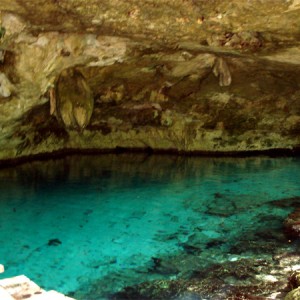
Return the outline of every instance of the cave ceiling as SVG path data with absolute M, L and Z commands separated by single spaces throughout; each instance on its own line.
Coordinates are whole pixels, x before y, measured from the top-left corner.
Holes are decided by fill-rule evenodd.
M 34 0 L 30 1 L 14 0 L 1 0 L 0 18 L 0 159 L 12 158 L 67 149 L 114 149 L 119 148 L 211 152 L 257 151 L 272 149 L 295 149 L 299 147 L 300 119 L 300 47 L 300 1 L 270 0 L 242 0 L 238 1 L 216 0 L 151 0 L 142 1 L 101 0 Z

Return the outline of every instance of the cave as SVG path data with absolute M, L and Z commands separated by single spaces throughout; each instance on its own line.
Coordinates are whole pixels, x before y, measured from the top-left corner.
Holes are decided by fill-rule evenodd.
M 133 1 L 122 2 L 116 1 L 36 1 L 2 1 L 1 14 L 0 72 L 1 87 L 0 91 L 1 143 L 0 159 L 5 160 L 45 154 L 49 155 L 65 151 L 111 151 L 120 149 L 161 151 L 184 153 L 221 153 L 275 151 L 297 152 L 299 144 L 300 116 L 299 95 L 299 5 L 297 1 L 216 1 L 146 1 L 143 5 Z
M 297 249 L 300 191 L 297 186 L 300 148 L 300 0 L 147 0 L 143 1 L 101 0 L 0 0 L 0 183 L 3 203 L 0 228 L 4 233 L 0 239 L 8 239 L 10 224 L 15 232 L 22 232 L 22 219 L 36 223 L 43 228 L 43 207 L 57 219 L 64 218 L 73 223 L 72 211 L 67 215 L 68 205 L 74 205 L 74 219 L 78 208 L 74 201 L 59 209 L 59 203 L 73 197 L 83 206 L 78 227 L 81 231 L 99 213 L 91 195 L 107 195 L 109 204 L 101 202 L 109 216 L 113 207 L 128 226 L 144 227 L 135 220 L 163 223 L 151 242 L 175 247 L 173 252 L 147 252 L 147 257 L 137 253 L 128 256 L 129 266 L 116 255 L 103 254 L 104 259 L 88 259 L 85 266 L 94 272 L 88 280 L 76 274 L 79 288 L 67 287 L 55 277 L 54 272 L 67 267 L 57 263 L 44 266 L 52 275 L 40 283 L 46 288 L 58 290 L 77 300 L 124 299 L 148 300 L 223 299 L 300 299 Z M 75 233 L 60 238 L 59 231 L 45 236 L 40 244 L 30 240 L 8 245 L 6 251 L 20 247 L 19 261 L 37 261 L 43 254 L 65 249 L 68 253 L 68 241 Z M 27 271 L 21 268 L 8 269 L 14 259 L 1 257 L 5 253 L 0 251 L 0 265 L 2 259 L 6 269 L 0 278 L 9 277 Z M 111 240 L 102 243 L 124 244 L 127 238 L 114 236 L 111 223 Z M 153 193 L 157 189 L 165 198 L 165 207 L 160 207 Z M 230 219 L 232 228 L 243 222 L 244 233 L 228 230 Z M 37 264 L 33 275 L 35 282 L 43 279 Z M 143 195 L 138 203 L 133 202 L 137 188 Z M 198 212 L 205 221 L 198 226 L 195 217 Z M 178 214 L 168 211 L 173 199 Z M 137 207 L 129 214 L 124 207 L 129 204 Z M 162 222 L 179 222 L 177 227 L 169 227 Z M 127 274 L 121 272 L 122 264 L 132 271 Z M 180 221 L 189 219 L 194 226 L 186 226 Z M 209 226 L 214 223 L 225 228 L 216 230 Z M 149 217 L 156 207 L 161 214 Z M 116 193 L 117 202 L 109 200 Z M 210 263 L 209 254 L 217 258 Z M 181 211 L 190 211 L 190 216 L 184 215 Z M 247 227 L 247 211 L 251 227 Z M 106 274 L 102 267 L 113 271 Z M 87 207 L 81 202 L 86 197 Z

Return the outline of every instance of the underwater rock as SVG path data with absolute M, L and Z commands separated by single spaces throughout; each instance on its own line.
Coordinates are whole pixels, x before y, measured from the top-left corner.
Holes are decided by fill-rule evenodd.
M 284 222 L 284 231 L 287 238 L 292 239 L 296 239 L 300 237 L 300 208 L 296 208 L 291 214 L 289 214 L 287 218 Z
M 237 201 L 233 201 L 235 200 L 232 196 L 224 194 L 219 193 L 215 193 L 214 196 L 214 201 L 208 204 L 206 213 L 210 215 L 222 217 L 228 217 L 236 213 L 239 209 L 236 204 Z M 243 201 L 239 201 L 240 202 L 244 202 L 244 199 L 241 200 Z
M 62 71 L 58 79 L 55 92 L 55 99 L 52 92 L 50 92 L 51 109 L 50 113 L 55 114 L 58 120 L 63 123 L 66 128 L 81 130 L 87 126 L 90 120 L 93 111 L 94 101 L 91 89 L 89 87 L 84 77 L 80 71 L 74 68 L 70 68 Z
M 47 244 L 49 246 L 57 246 L 63 243 L 58 239 L 56 238 L 54 239 L 50 239 Z
M 300 286 L 300 271 L 296 271 L 294 272 L 293 272 L 291 276 L 289 278 L 289 286 L 293 289 L 294 289 Z
M 297 208 L 295 207 L 300 207 L 300 197 L 292 197 L 288 198 L 283 198 L 279 200 L 276 200 L 269 203 L 271 204 L 278 207 L 284 207 L 282 208 L 288 207 L 292 207 Z
M 7 77 L 4 73 L 0 72 L 0 97 L 6 98 L 10 97 L 12 92 L 13 86 Z
M 239 241 L 230 247 L 230 253 L 234 254 L 238 254 L 240 255 L 244 253 L 248 253 L 251 252 L 252 254 L 256 254 L 258 255 L 264 253 L 276 253 L 279 244 L 277 241 L 269 240 L 264 242 L 259 240 L 257 241 L 250 239 L 252 240 L 245 240 Z
M 175 263 L 173 261 L 173 263 L 169 261 L 159 258 L 155 257 L 152 257 L 151 260 L 152 260 L 152 264 L 151 268 L 148 269 L 148 271 L 159 274 L 167 275 L 171 275 L 178 274 L 179 271 Z
M 188 279 L 164 280 L 157 280 L 145 282 L 129 287 L 124 288 L 122 291 L 113 295 L 110 299 L 119 300 L 127 299 L 168 300 L 172 299 L 176 300 L 187 299 L 233 299 L 269 299 L 268 296 L 274 291 L 280 289 L 282 283 L 279 280 L 273 281 L 264 280 L 269 276 L 257 276 L 257 274 L 266 274 L 271 273 L 274 261 L 270 261 L 251 259 L 242 259 L 235 262 L 226 262 L 222 264 L 212 266 L 195 272 Z
M 196 294 L 192 292 L 187 292 L 183 293 L 184 294 L 177 296 L 179 297 L 174 298 L 174 300 L 201 300 L 204 298 L 199 298 L 201 297 Z
M 296 300 L 300 299 L 300 271 L 294 271 L 290 277 L 289 276 L 288 283 L 289 287 L 292 289 L 286 296 L 284 299 L 285 300 Z
M 205 246 L 205 241 L 207 240 L 207 236 L 205 235 L 201 232 L 196 232 L 190 236 L 189 237 L 187 241 L 183 243 L 180 243 L 180 245 L 184 250 L 187 254 L 198 255 L 202 252 L 202 250 Z
M 192 245 L 184 244 L 183 242 L 182 246 L 184 250 L 187 254 L 196 255 L 200 255 L 202 251 L 203 250 L 199 247 L 196 247 Z

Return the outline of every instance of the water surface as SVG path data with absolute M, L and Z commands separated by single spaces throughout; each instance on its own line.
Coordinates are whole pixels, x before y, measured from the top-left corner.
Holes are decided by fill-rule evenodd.
M 212 264 L 238 260 L 245 257 L 273 255 L 271 253 L 258 251 L 256 247 L 242 247 L 241 242 L 267 243 L 265 232 L 282 232 L 282 222 L 293 209 L 280 200 L 300 196 L 300 158 L 270 158 L 266 157 L 246 158 L 221 158 L 133 155 L 123 155 L 75 156 L 50 161 L 34 162 L 0 170 L 0 263 L 5 265 L 6 271 L 0 278 L 25 274 L 45 289 L 55 289 L 61 292 L 76 296 L 78 300 L 107 299 L 108 295 L 129 285 L 160 278 L 187 278 L 192 271 L 208 267 Z M 186 263 L 179 266 L 169 263 L 174 257 Z M 161 261 L 168 261 L 162 266 Z

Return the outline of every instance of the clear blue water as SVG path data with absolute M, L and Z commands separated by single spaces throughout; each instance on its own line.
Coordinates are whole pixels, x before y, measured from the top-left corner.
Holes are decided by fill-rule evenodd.
M 55 289 L 61 292 L 75 294 L 78 300 L 95 299 L 89 296 L 91 286 L 97 286 L 98 299 L 106 299 L 105 295 L 119 290 L 126 286 L 158 278 L 178 278 L 186 276 L 193 268 L 204 268 L 210 265 L 257 255 L 253 249 L 232 250 L 239 241 L 252 238 L 260 230 L 282 231 L 282 223 L 292 209 L 288 206 L 273 204 L 280 200 L 300 196 L 300 158 L 270 158 L 266 157 L 244 158 L 214 158 L 136 155 L 73 156 L 56 160 L 28 163 L 0 170 L 0 263 L 5 265 L 6 271 L 0 278 L 25 274 L 45 289 Z M 172 268 L 159 272 L 154 272 L 155 258 L 181 256 L 185 257 L 197 256 L 197 266 L 193 263 L 182 266 L 180 270 Z M 259 253 L 260 257 L 271 253 Z

